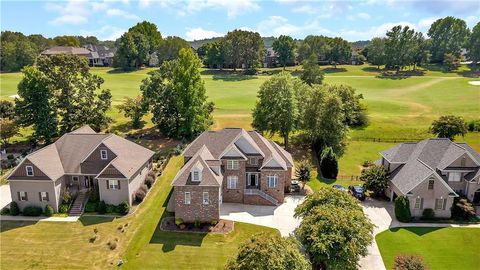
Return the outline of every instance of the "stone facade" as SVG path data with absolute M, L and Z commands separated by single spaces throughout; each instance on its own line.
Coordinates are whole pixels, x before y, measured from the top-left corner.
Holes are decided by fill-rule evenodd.
M 190 223 L 198 220 L 202 222 L 209 222 L 219 219 L 219 208 L 220 202 L 219 189 L 218 187 L 196 186 L 176 186 L 174 189 L 173 197 L 175 205 L 175 218 L 181 218 L 185 222 Z M 185 193 L 190 191 L 190 204 L 185 204 Z M 208 191 L 208 204 L 204 204 L 203 199 L 203 193 Z

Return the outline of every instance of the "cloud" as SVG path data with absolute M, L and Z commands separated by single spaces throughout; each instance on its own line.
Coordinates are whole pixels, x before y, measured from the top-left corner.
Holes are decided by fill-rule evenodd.
M 107 25 L 98 29 L 92 30 L 81 30 L 80 32 L 82 36 L 95 36 L 100 40 L 115 40 L 119 38 L 122 34 L 126 32 L 126 30 L 113 26 Z
M 371 27 L 363 31 L 354 30 L 348 29 L 342 29 L 335 34 L 338 36 L 340 36 L 345 39 L 351 41 L 364 40 L 368 40 L 375 37 L 384 37 L 387 31 L 392 29 L 393 27 L 398 25 L 407 26 L 416 30 L 419 28 L 413 23 L 405 21 L 400 21 L 402 22 L 386 23 L 382 24 L 378 26 Z
M 281 16 L 271 16 L 266 19 L 261 21 L 257 26 L 255 31 L 259 32 L 262 36 L 274 36 L 276 37 L 280 35 L 291 35 L 295 37 L 303 38 L 305 35 L 312 34 L 332 34 L 331 31 L 320 26 L 320 23 L 316 20 L 311 21 L 307 21 L 303 24 L 297 25 L 289 23 L 287 19 Z
M 189 28 L 185 35 L 186 39 L 190 41 L 218 37 L 224 36 L 226 34 L 217 32 L 216 31 L 206 30 L 200 27 L 197 28 Z
M 47 3 L 45 7 L 47 11 L 55 12 L 59 14 L 55 19 L 49 21 L 49 24 L 55 25 L 64 24 L 72 24 L 76 25 L 85 23 L 88 21 L 89 11 L 89 7 L 88 9 L 89 3 L 86 1 L 77 1 L 71 0 L 64 3 L 56 2 L 55 3 L 51 2 Z
M 107 15 L 110 16 L 115 16 L 125 18 L 123 19 L 136 20 L 140 18 L 136 15 L 131 13 L 126 12 L 126 11 L 114 8 L 112 9 L 108 9 L 106 12 Z
M 238 15 L 253 11 L 259 10 L 260 8 L 256 1 L 252 0 L 199 0 L 195 1 L 186 1 L 188 2 L 185 9 L 182 9 L 183 12 L 188 13 L 195 13 L 202 10 L 207 9 L 222 9 L 226 10 L 228 17 L 232 18 Z

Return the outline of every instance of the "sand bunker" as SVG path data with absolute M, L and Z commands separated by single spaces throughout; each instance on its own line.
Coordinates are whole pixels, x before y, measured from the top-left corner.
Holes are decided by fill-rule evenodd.
M 468 83 L 472 85 L 480 86 L 480 81 L 469 81 Z

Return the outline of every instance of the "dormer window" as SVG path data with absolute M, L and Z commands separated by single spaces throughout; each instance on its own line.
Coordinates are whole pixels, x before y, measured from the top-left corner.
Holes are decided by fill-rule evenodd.
M 201 181 L 201 172 L 199 170 L 196 170 L 192 171 L 192 181 Z
M 26 167 L 26 172 L 27 176 L 34 176 L 34 173 L 33 166 L 26 166 L 25 169 Z
M 107 150 L 100 150 L 100 154 L 101 160 L 107 160 L 108 158 Z
M 258 165 L 258 158 L 254 157 L 249 157 L 248 160 L 249 165 Z

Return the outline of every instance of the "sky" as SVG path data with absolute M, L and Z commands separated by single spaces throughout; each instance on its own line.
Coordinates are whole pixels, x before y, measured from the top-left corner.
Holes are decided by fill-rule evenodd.
M 333 0 L 321 1 L 275 0 L 266 1 L 246 0 L 195 0 L 191 1 L 181 0 L 174 1 L 160 0 L 104 0 L 94 1 L 84 0 L 44 1 L 0 0 L 0 30 L 18 31 L 27 34 L 41 34 L 48 37 L 60 35 L 95 35 L 101 40 L 115 40 L 136 23 L 145 20 L 155 23 L 163 36 L 176 35 L 189 41 L 220 36 L 235 29 L 257 31 L 263 36 L 289 35 L 300 39 L 308 35 L 339 36 L 350 41 L 366 40 L 379 36 L 384 36 L 386 31 L 396 25 L 407 25 L 425 33 L 432 22 L 441 17 L 454 16 L 465 20 L 469 29 L 480 21 L 480 0 L 393 0 L 337 1 Z

